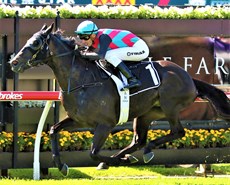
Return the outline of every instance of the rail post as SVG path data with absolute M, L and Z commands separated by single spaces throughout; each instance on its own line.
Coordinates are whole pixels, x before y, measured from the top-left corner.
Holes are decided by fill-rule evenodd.
M 14 101 L 13 106 L 14 110 L 14 114 L 13 131 L 13 166 L 15 169 L 17 165 L 18 151 L 18 147 L 17 143 L 18 139 L 18 102 L 16 101 Z M 20 12 L 16 11 L 14 21 L 14 53 L 17 53 L 19 50 L 19 13 Z M 13 87 L 14 91 L 17 91 L 18 89 L 18 78 L 19 78 L 17 73 L 14 73 L 13 78 Z
M 36 180 L 40 180 L 40 163 L 39 159 L 40 149 L 40 144 L 42 132 L 45 122 L 46 119 L 50 109 L 52 105 L 52 101 L 47 101 L 44 109 L 39 122 L 37 129 L 35 142 L 34 151 L 34 155 L 33 172 L 33 179 Z
M 1 91 L 6 91 L 7 86 L 6 77 L 6 71 L 7 55 L 7 35 L 3 35 L 2 38 L 2 47 L 3 45 L 2 52 L 3 54 L 1 66 Z M 1 126 L 4 131 L 5 129 L 5 121 L 6 123 L 5 116 L 5 109 L 4 111 L 6 104 L 5 102 L 1 102 L 0 105 L 0 116 L 1 114 L 0 121 L 0 126 Z

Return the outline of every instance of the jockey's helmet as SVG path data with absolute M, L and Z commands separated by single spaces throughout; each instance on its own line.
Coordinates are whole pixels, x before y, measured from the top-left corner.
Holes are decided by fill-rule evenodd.
M 87 20 L 85 21 L 84 21 L 78 25 L 77 29 L 75 31 L 76 34 L 81 35 L 86 35 L 97 34 L 98 30 L 98 27 L 97 26 L 94 22 Z

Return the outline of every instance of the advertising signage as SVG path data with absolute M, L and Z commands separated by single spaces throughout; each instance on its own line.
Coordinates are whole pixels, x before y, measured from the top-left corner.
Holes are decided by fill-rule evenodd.
M 189 5 L 196 6 L 215 5 L 213 6 L 224 5 L 229 4 L 229 0 L 0 0 L 0 3 L 11 4 L 16 4 L 21 5 L 19 4 L 28 5 L 51 5 L 62 4 L 81 5 L 85 5 L 89 4 L 98 5 L 108 4 L 121 5 L 135 5 L 148 4 L 162 6 L 180 6 Z
M 191 5 L 195 6 L 216 5 L 220 5 L 229 4 L 229 0 L 0 0 L 0 3 L 11 4 L 16 4 L 21 5 L 19 4 L 28 5 L 52 5 L 62 4 L 81 5 L 85 5 L 89 4 L 98 5 L 108 4 L 121 5 L 135 5 L 148 4 L 162 6 L 178 6 Z
M 4 0 L 0 0 L 0 2 L 2 1 L 2 3 L 9 4 L 16 4 L 33 5 L 44 5 L 61 4 L 67 4 L 65 3 L 72 4 L 91 4 L 91 0 Z
M 188 4 L 188 0 L 0 0 L 0 3 L 11 4 L 20 4 L 37 5 L 41 5 L 48 4 L 46 5 L 59 4 L 64 4 L 66 3 L 74 5 L 85 5 L 89 4 L 98 5 L 108 4 L 121 5 L 132 5 L 149 4 L 162 6 L 177 5 L 183 5 Z

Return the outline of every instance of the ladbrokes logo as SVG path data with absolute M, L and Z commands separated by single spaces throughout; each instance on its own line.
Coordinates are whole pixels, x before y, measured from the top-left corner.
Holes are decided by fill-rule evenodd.
M 23 94 L 11 92 L 9 93 L 10 92 L 4 93 L 0 91 L 0 100 L 21 100 L 23 98 Z

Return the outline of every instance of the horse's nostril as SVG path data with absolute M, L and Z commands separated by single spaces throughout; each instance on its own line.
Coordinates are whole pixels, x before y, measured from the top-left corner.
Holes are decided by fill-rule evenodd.
M 17 60 L 13 60 L 12 63 L 13 65 L 17 65 L 18 63 L 18 61 Z

